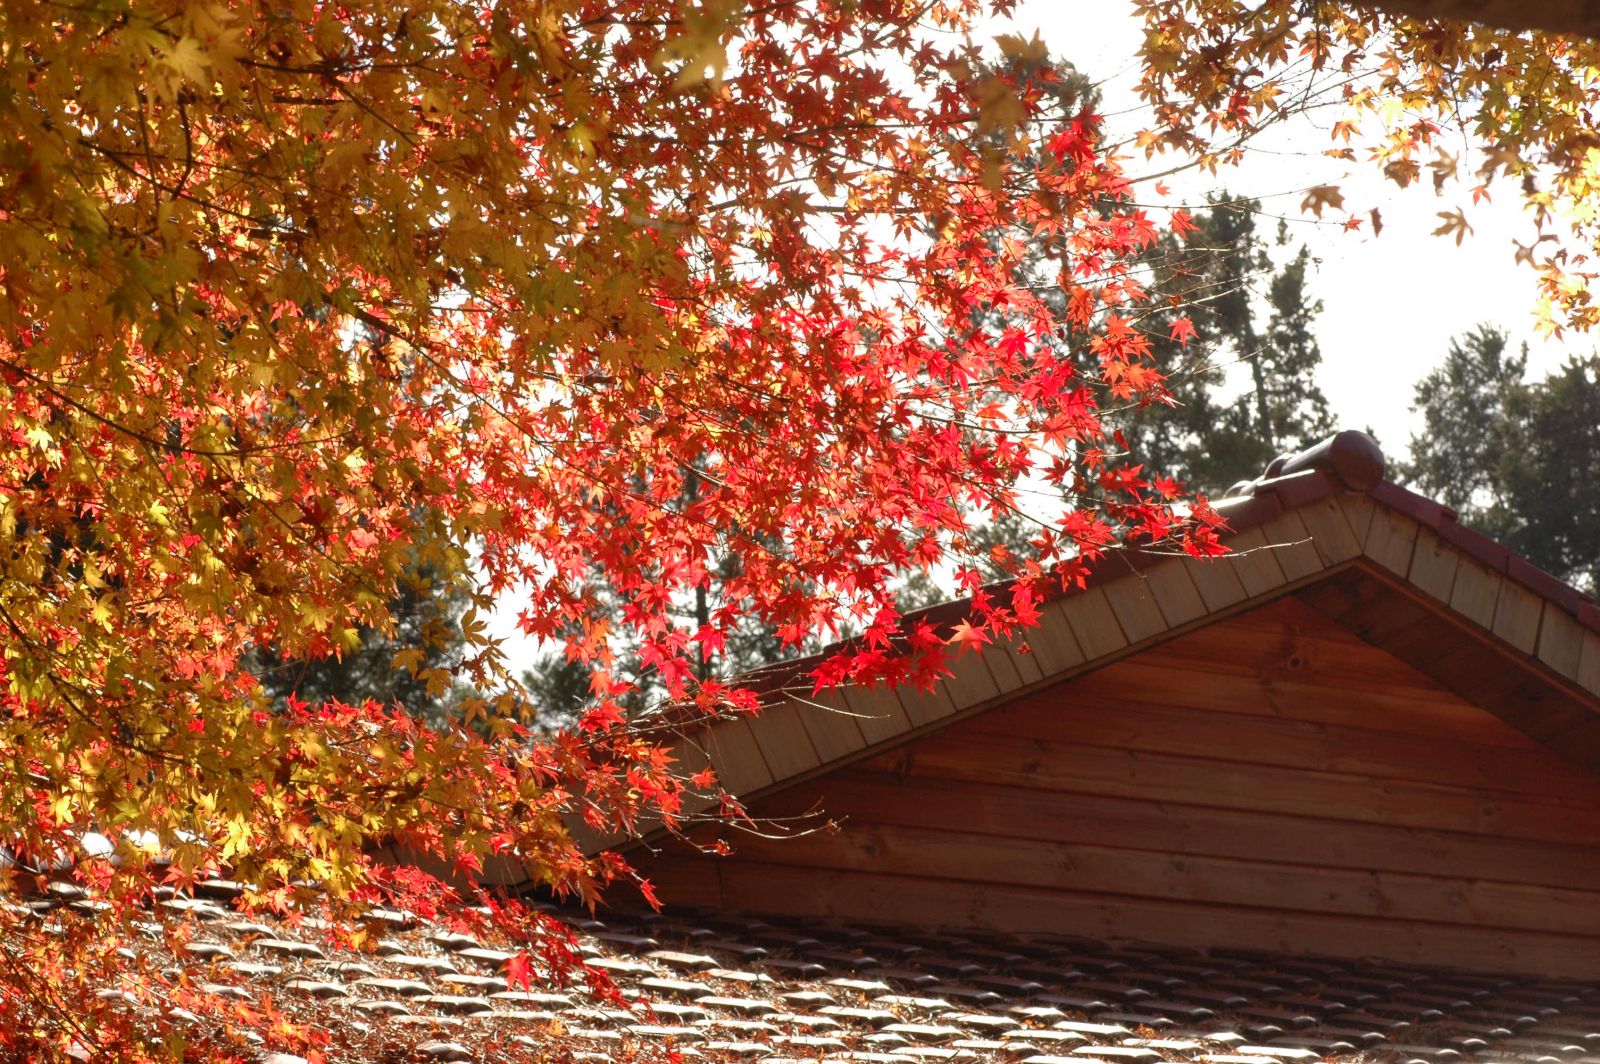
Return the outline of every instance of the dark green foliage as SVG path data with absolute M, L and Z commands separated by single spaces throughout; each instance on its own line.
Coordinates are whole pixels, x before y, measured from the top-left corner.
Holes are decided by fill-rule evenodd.
M 579 709 L 591 699 L 589 670 L 583 663 L 570 660 L 559 654 L 549 654 L 539 659 L 532 668 L 524 671 L 521 678 L 523 684 L 528 690 L 531 702 L 538 710 L 537 723 L 540 728 L 553 729 L 571 725 L 577 718 Z
M 1410 439 L 1411 459 L 1403 474 L 1421 491 L 1464 514 L 1492 506 L 1499 478 L 1495 469 L 1505 444 L 1501 435 L 1512 420 L 1507 404 L 1513 394 L 1525 388 L 1526 348 L 1519 356 L 1507 353 L 1507 335 L 1492 326 L 1480 325 L 1477 329 L 1452 340 L 1444 362 L 1417 384 L 1412 409 L 1423 416 L 1423 431 Z M 1477 516 L 1480 522 L 1492 519 L 1486 509 Z
M 1525 381 L 1527 354 L 1509 355 L 1505 333 L 1482 325 L 1452 342 L 1444 363 L 1418 384 L 1413 408 L 1423 414 L 1424 430 L 1411 439 L 1411 460 L 1401 471 L 1409 485 L 1459 511 L 1462 520 L 1509 546 L 1543 568 L 1593 592 L 1600 589 L 1600 357 L 1574 358 L 1543 380 Z
M 1298 450 L 1326 436 L 1334 428 L 1327 402 L 1314 381 L 1322 357 L 1312 329 L 1323 304 L 1307 292 L 1308 251 L 1304 248 L 1279 267 L 1256 229 L 1257 201 L 1219 198 L 1195 217 L 1197 228 L 1183 244 L 1167 237 L 1150 256 L 1155 309 L 1140 323 L 1154 339 L 1158 363 L 1168 375 L 1175 405 L 1130 410 L 1119 422 L 1133 458 L 1152 472 L 1176 477 L 1193 490 L 1218 493 L 1236 481 L 1257 478 L 1277 454 Z M 1169 339 L 1173 320 L 1188 315 L 1199 335 L 1186 348 Z M 1286 245 L 1287 235 L 1281 224 L 1276 243 Z M 1235 393 L 1228 393 L 1231 366 Z
M 430 571 L 423 567 L 409 572 L 390 603 L 397 628 L 392 634 L 369 628 L 361 628 L 359 648 L 340 656 L 311 660 L 284 660 L 270 647 L 253 650 L 252 670 L 260 679 L 267 698 L 280 703 L 290 695 L 308 702 L 335 700 L 354 705 L 368 700 L 399 706 L 437 725 L 446 721 L 459 692 L 429 693 L 427 669 L 451 669 L 459 664 L 463 645 L 459 624 L 467 602 L 464 594 L 437 586 Z M 417 674 L 394 664 L 395 653 L 410 647 L 426 648 Z

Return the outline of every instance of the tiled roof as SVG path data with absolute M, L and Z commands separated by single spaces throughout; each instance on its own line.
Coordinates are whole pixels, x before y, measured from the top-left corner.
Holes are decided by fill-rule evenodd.
M 599 1006 L 578 992 L 538 986 L 529 991 L 507 987 L 503 948 L 390 914 L 373 953 L 335 949 L 303 925 L 299 930 L 234 913 L 221 884 L 215 897 L 181 902 L 175 915 L 194 927 L 182 963 L 193 980 L 230 998 L 274 998 L 279 1009 L 337 1032 L 328 1060 L 406 1059 L 490 1062 L 561 1058 L 607 1060 L 671 1048 L 685 1057 L 716 1060 L 908 1062 L 939 1061 L 1105 1064 L 1299 1064 L 1312 1061 L 1600 1063 L 1600 985 L 1222 951 L 1206 953 L 1146 945 L 763 921 L 709 913 L 577 920 L 584 955 L 618 983 L 633 1009 Z M 85 904 L 65 893 L 33 904 L 44 917 L 51 906 Z

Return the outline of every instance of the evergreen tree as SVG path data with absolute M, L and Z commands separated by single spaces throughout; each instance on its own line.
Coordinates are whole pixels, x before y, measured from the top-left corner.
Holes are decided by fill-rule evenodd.
M 461 661 L 464 646 L 460 626 L 467 599 L 460 591 L 440 587 L 426 565 L 408 570 L 389 605 L 396 629 L 359 628 L 356 647 L 338 655 L 314 659 L 284 659 L 271 647 L 257 647 L 252 653 L 251 665 L 269 699 L 280 704 L 290 696 L 309 702 L 335 700 L 353 705 L 372 700 L 385 705 L 397 705 L 437 726 L 443 723 L 463 693 L 445 680 Z M 415 670 L 396 664 L 396 654 L 406 648 L 425 648 Z
M 1600 589 L 1600 357 L 1572 358 L 1544 380 L 1526 381 L 1527 353 L 1508 354 L 1506 333 L 1485 324 L 1452 342 L 1443 364 L 1418 383 L 1413 408 L 1423 415 L 1424 431 L 1411 438 L 1411 459 L 1402 472 L 1409 484 L 1457 510 L 1462 520 L 1501 541 L 1549 571 L 1594 592 Z
M 1276 454 L 1299 449 L 1327 435 L 1333 427 L 1330 409 L 1314 378 L 1322 357 L 1312 329 L 1323 304 L 1307 291 L 1309 252 L 1303 247 L 1280 267 L 1256 229 L 1257 201 L 1221 196 L 1195 217 L 1196 230 L 1185 243 L 1164 239 L 1149 256 L 1157 311 L 1141 323 L 1154 339 L 1158 363 L 1168 375 L 1175 405 L 1129 410 L 1120 423 L 1134 459 L 1153 472 L 1176 477 L 1193 489 L 1217 493 L 1236 481 L 1257 478 Z M 1199 336 L 1186 347 L 1170 338 L 1173 321 L 1189 316 Z M 1288 245 L 1287 228 L 1280 223 L 1276 246 Z

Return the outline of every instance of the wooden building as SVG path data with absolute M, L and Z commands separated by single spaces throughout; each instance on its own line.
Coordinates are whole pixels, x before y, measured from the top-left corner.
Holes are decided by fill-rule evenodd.
M 1567 977 L 1592 975 L 1600 955 L 1600 610 L 1573 589 L 1456 522 L 1453 512 L 1381 479 L 1382 457 L 1366 436 L 1346 432 L 1238 487 L 1219 507 L 1233 529 L 1230 558 L 1212 562 L 1123 554 L 1100 565 L 1088 588 L 1053 601 L 1027 643 L 968 655 L 934 693 L 851 691 L 817 703 L 789 697 L 752 721 L 725 722 L 679 745 L 690 771 L 708 762 L 758 819 L 785 821 L 821 809 L 838 827 L 778 841 L 734 834 L 735 853 L 719 859 L 673 841 L 631 855 L 668 902 L 735 912 L 1231 947 Z

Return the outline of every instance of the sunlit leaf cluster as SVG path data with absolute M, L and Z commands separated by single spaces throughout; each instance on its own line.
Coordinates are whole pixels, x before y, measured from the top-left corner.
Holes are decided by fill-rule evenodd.
M 1436 234 L 1459 242 L 1472 231 L 1468 204 L 1499 192 L 1520 197 L 1530 213 L 1529 236 L 1510 253 L 1537 271 L 1541 295 L 1540 318 L 1548 329 L 1588 329 L 1600 322 L 1595 290 L 1600 242 L 1600 43 L 1588 37 L 1404 15 L 1410 3 L 1367 4 L 1278 0 L 1247 4 L 1231 0 L 1143 0 L 1137 5 L 1146 24 L 1141 91 L 1155 109 L 1155 121 L 1141 139 L 1146 150 L 1178 149 L 1210 166 L 1239 160 L 1253 134 L 1331 91 L 1342 113 L 1329 117 L 1329 155 L 1375 167 L 1396 185 L 1429 184 L 1444 197 Z M 1320 217 L 1325 206 L 1340 206 L 1330 185 L 1308 195 L 1307 208 Z M 1540 21 L 1534 4 L 1524 13 L 1526 20 Z
M 619 708 L 613 638 L 624 625 L 685 715 L 752 711 L 756 695 L 693 669 L 742 618 L 758 618 L 787 642 L 863 633 L 805 682 L 930 682 L 955 650 L 1030 623 L 1040 599 L 1096 553 L 1129 537 L 1213 549 L 1209 529 L 1172 514 L 1173 484 L 1149 485 L 1101 424 L 1105 405 L 1160 401 L 1163 381 L 1129 312 L 1144 296 L 1129 262 L 1159 234 L 1101 145 L 1095 115 L 1040 121 L 1038 85 L 987 72 L 964 34 L 974 0 L 738 5 L 727 2 L 370 0 L 99 0 L 73 5 L 15 0 L 0 7 L 0 818 L 13 893 L 39 886 L 43 868 L 66 867 L 122 913 L 219 871 L 252 885 L 248 903 L 288 911 L 383 904 L 429 912 L 481 898 L 476 879 L 490 865 L 590 903 L 627 868 L 616 856 L 584 857 L 568 826 L 629 831 L 644 815 L 679 826 L 685 782 L 655 732 Z M 464 654 L 420 677 L 432 694 L 462 682 L 477 692 L 458 725 L 431 729 L 401 706 L 269 703 L 246 665 L 253 647 L 289 661 L 355 652 L 366 630 L 390 630 L 389 603 L 409 566 L 466 600 Z M 1026 483 L 1068 503 L 1043 515 L 1014 585 L 982 594 L 957 640 L 894 610 L 896 580 L 939 566 L 976 591 L 974 523 L 1013 510 Z M 572 732 L 540 737 L 484 617 L 510 596 L 523 628 L 589 669 L 593 705 Z M 106 940 L 11 934 L 25 916 L 7 909 L 0 934 L 28 946 L 26 969 L 77 972 Z M 0 972 L 0 994 L 16 990 L 6 1036 L 70 1042 L 60 1011 Z M 1025 241 L 1042 241 L 1059 263 L 1052 301 L 1016 281 Z M 686 629 L 670 607 L 705 584 L 719 564 L 722 593 L 706 624 Z M 398 846 L 448 881 L 396 872 L 378 859 Z M 527 932 L 515 910 L 494 910 L 501 933 Z M 406 648 L 393 667 L 421 671 L 422 648 Z M 291 1025 L 256 1018 L 272 1040 Z M 171 1045 L 156 1014 L 150 1045 Z

